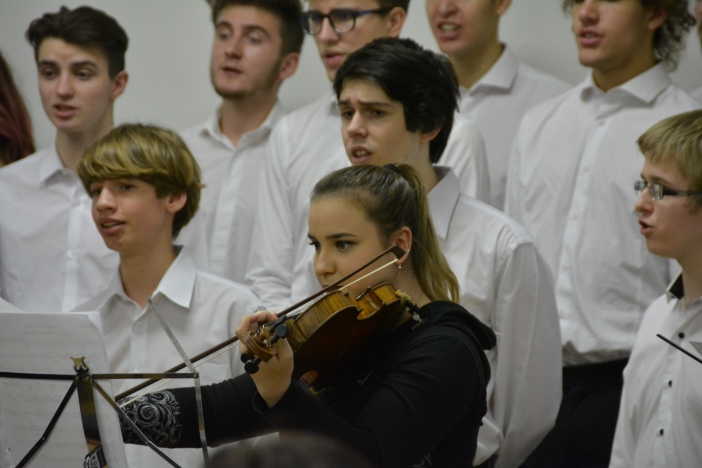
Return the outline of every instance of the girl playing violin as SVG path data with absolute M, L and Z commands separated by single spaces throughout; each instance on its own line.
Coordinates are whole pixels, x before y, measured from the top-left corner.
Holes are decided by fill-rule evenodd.
M 314 187 L 308 220 L 310 243 L 315 250 L 314 267 L 320 285 L 332 284 L 393 245 L 409 252 L 394 265 L 379 271 L 348 288 L 352 296 L 363 293 L 366 288 L 386 281 L 408 294 L 417 305 L 418 318 L 406 310 L 388 334 L 367 344 L 344 369 L 341 378 L 316 396 L 293 378 L 294 354 L 285 338 L 276 343 L 277 354 L 252 375 L 244 375 L 201 389 L 207 443 L 211 446 L 272 432 L 303 431 L 321 433 L 343 441 L 364 455 L 374 466 L 401 467 L 421 466 L 444 467 L 472 466 L 481 419 L 486 411 L 486 385 L 491 374 L 483 350 L 494 347 L 495 334 L 458 304 L 459 286 L 439 248 L 429 213 L 425 191 L 417 171 L 406 165 L 349 167 L 329 174 Z M 180 388 L 144 396 L 124 409 L 142 429 L 150 429 L 149 437 L 162 447 L 199 447 L 196 402 L 193 390 Z M 276 320 L 274 313 L 263 311 L 243 318 L 235 331 L 242 341 L 263 324 Z M 153 411 L 159 421 L 140 424 L 139 417 L 146 410 Z M 126 441 L 140 443 L 127 426 L 122 429 Z M 390 254 L 378 264 L 395 259 Z M 374 270 L 376 265 L 357 275 Z

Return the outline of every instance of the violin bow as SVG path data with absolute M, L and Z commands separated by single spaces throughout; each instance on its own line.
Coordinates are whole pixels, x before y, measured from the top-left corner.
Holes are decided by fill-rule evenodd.
M 396 262 L 404 257 L 408 252 L 397 246 L 392 246 L 381 253 L 360 267 L 326 287 L 282 311 L 277 314 L 278 318 L 284 316 L 326 293 L 337 289 L 340 284 L 357 274 L 375 262 L 386 254 L 391 253 L 396 256 Z M 190 359 L 191 363 L 197 362 L 239 341 L 238 337 L 235 336 L 214 346 Z M 153 378 L 139 384 L 115 396 L 115 401 L 118 401 L 131 395 L 161 380 L 161 378 Z M 186 363 L 181 363 L 165 371 L 164 373 L 172 373 L 180 371 L 186 367 Z

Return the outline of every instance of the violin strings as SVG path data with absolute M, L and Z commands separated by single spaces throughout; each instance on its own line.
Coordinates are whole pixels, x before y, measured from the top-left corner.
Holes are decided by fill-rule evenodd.
M 156 385 L 135 396 L 127 401 L 119 405 L 120 409 L 147 395 L 154 392 L 169 383 L 175 379 L 171 378 L 169 379 L 163 379 Z M 206 358 L 199 361 L 192 365 L 196 368 L 203 364 L 228 351 L 238 346 L 240 342 L 238 341 L 224 348 Z
M 355 280 L 350 283 L 339 288 L 339 290 L 343 290 L 355 284 L 360 281 L 361 281 L 383 269 L 393 264 L 398 263 L 399 259 L 395 259 L 385 264 L 365 275 Z

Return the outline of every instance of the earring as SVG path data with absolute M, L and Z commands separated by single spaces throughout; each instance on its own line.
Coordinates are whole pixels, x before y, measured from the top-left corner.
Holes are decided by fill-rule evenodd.
M 398 264 L 398 270 L 401 270 L 402 266 L 402 264 Z

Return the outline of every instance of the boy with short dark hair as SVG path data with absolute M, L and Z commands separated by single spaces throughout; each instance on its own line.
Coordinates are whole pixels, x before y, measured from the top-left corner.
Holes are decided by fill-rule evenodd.
M 93 219 L 107 247 L 119 254 L 119 266 L 106 290 L 78 308 L 82 311 L 99 310 L 101 315 L 106 348 L 111 371 L 118 373 L 160 372 L 182 361 L 155 314 L 146 304 L 149 297 L 164 318 L 187 354 L 193 356 L 231 337 L 241 317 L 261 309 L 261 303 L 247 287 L 197 270 L 186 248 L 173 245 L 173 238 L 194 216 L 198 207 L 201 187 L 199 167 L 182 140 L 173 132 L 156 127 L 129 123 L 116 128 L 89 148 L 78 165 L 78 173 L 92 200 Z M 243 372 L 243 365 L 234 353 L 225 353 L 197 368 L 203 384 L 215 383 Z M 126 453 L 131 467 L 156 466 L 163 461 L 147 447 L 129 446 Z M 203 457 L 199 450 L 182 450 L 168 454 L 183 466 L 195 466 Z M 116 394 L 140 382 L 121 380 L 112 382 Z
M 559 325 L 551 274 L 547 264 L 524 229 L 507 216 L 483 202 L 462 193 L 457 176 L 450 167 L 439 165 L 451 128 L 458 95 L 458 84 L 450 64 L 446 58 L 423 48 L 409 39 L 379 38 L 349 56 L 336 73 L 334 84 L 342 120 L 342 138 L 351 164 L 383 165 L 397 163 L 410 164 L 418 171 L 427 190 L 430 210 L 441 248 L 460 285 L 461 304 L 498 334 L 496 349 L 488 353 L 491 370 L 487 401 L 488 411 L 479 432 L 474 466 L 514 468 L 523 461 L 554 425 L 561 395 L 559 386 L 561 365 Z
M 84 150 L 113 127 L 113 103 L 124 91 L 129 78 L 124 69 L 124 55 L 128 44 L 127 35 L 115 20 L 101 11 L 88 7 L 82 7 L 71 10 L 63 6 L 58 12 L 45 14 L 31 23 L 25 35 L 33 47 L 39 75 L 39 89 L 44 109 L 56 130 L 55 145 L 40 151 L 0 170 L 0 196 L 3 201 L 0 207 L 0 285 L 2 297 L 26 312 L 50 313 L 74 310 L 76 305 L 94 296 L 103 288 L 118 261 L 117 256 L 106 248 L 92 225 L 89 200 L 74 170 Z
M 702 365 L 655 336 L 660 334 L 696 356 L 701 356 L 702 328 L 702 206 L 702 111 L 694 111 L 666 119 L 653 126 L 639 138 L 638 145 L 645 158 L 640 180 L 634 185 L 638 195 L 635 207 L 640 214 L 639 223 L 649 251 L 654 254 L 676 260 L 682 268 L 682 272 L 671 284 L 665 294 L 658 298 L 646 311 L 624 374 L 624 384 L 610 467 L 615 468 L 646 466 L 671 468 L 696 466 L 702 458 L 699 436 L 702 431 Z

